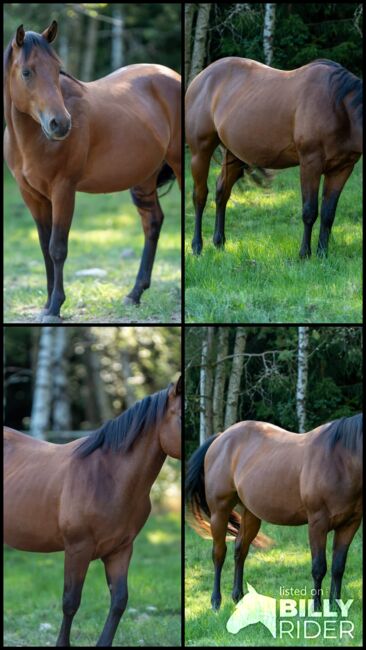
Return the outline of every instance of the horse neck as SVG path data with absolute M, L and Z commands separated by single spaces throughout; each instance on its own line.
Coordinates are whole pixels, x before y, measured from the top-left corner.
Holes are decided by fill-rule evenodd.
M 135 466 L 135 476 L 134 481 L 137 491 L 140 485 L 142 491 L 149 493 L 151 488 L 159 473 L 165 460 L 166 455 L 162 449 L 160 444 L 158 432 L 158 426 L 153 426 L 136 439 L 131 450 L 129 450 L 125 456 L 125 452 L 111 452 L 109 461 L 115 468 L 114 476 L 116 481 L 120 480 L 122 493 L 125 491 L 125 478 L 124 473 L 121 469 L 121 462 L 126 462 Z

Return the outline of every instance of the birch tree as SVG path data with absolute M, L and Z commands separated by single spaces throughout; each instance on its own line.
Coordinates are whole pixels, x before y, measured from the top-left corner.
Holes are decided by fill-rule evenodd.
M 88 17 L 88 24 L 83 55 L 82 71 L 81 75 L 83 81 L 90 81 L 93 75 L 95 59 L 97 51 L 98 22 L 94 17 Z
M 224 360 L 228 353 L 229 327 L 219 327 L 218 334 L 217 353 L 213 393 L 213 434 L 223 430 L 224 422 L 224 397 L 226 373 L 226 368 Z
M 212 428 L 213 424 L 212 419 L 212 367 L 211 363 L 214 331 L 212 327 L 204 327 L 203 332 L 201 354 L 200 377 L 200 425 L 199 430 L 200 444 L 202 444 L 208 436 L 212 434 Z
M 52 429 L 55 431 L 69 431 L 71 428 L 71 418 L 70 403 L 68 389 L 68 371 L 67 373 L 68 364 L 66 354 L 66 348 L 69 331 L 66 327 L 56 327 L 54 333 L 53 365 L 52 374 L 53 381 L 52 390 Z
M 184 43 L 184 58 L 185 84 L 187 87 L 190 72 L 191 60 L 192 42 L 193 22 L 196 11 L 196 5 L 192 3 L 185 3 L 185 14 Z
M 53 327 L 41 327 L 41 331 L 36 369 L 35 383 L 31 413 L 30 430 L 30 435 L 36 438 L 44 440 L 46 432 L 49 426 L 51 411 L 52 362 L 53 360 Z
M 206 46 L 210 15 L 211 3 L 198 4 L 198 9 L 194 40 L 192 55 L 191 68 L 189 78 L 189 84 L 193 79 L 203 68 L 206 56 Z
M 298 327 L 298 369 L 296 395 L 296 404 L 298 423 L 299 432 L 302 433 L 306 431 L 306 399 L 308 375 L 308 357 L 309 335 L 309 327 Z
M 111 56 L 112 70 L 115 70 L 123 66 L 123 19 L 122 8 L 120 4 L 112 4 L 112 13 L 114 20 L 112 24 Z
M 266 65 L 271 65 L 273 57 L 273 43 L 275 23 L 276 5 L 275 3 L 265 3 L 264 25 L 263 34 L 263 41 L 264 57 Z
M 244 355 L 246 344 L 246 332 L 244 327 L 237 327 L 235 340 L 234 353 L 231 372 L 229 381 L 225 417 L 224 428 L 227 428 L 236 422 L 238 405 L 238 401 L 244 360 Z

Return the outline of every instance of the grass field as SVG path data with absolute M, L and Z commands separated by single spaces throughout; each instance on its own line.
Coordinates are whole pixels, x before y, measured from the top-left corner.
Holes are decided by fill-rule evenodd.
M 136 540 L 129 572 L 129 601 L 115 637 L 114 646 L 179 646 L 181 642 L 181 586 L 180 513 L 151 516 Z M 62 619 L 63 553 L 44 554 L 26 553 L 7 548 L 5 552 L 4 621 L 4 645 L 21 647 L 54 646 Z M 90 565 L 86 579 L 80 608 L 74 619 L 71 635 L 72 646 L 95 646 L 104 624 L 109 608 L 109 596 L 104 574 L 104 568 L 101 561 L 95 561 Z
M 263 189 L 251 184 L 245 186 L 235 185 L 227 207 L 225 251 L 217 251 L 212 242 L 215 208 L 215 184 L 220 167 L 212 162 L 209 178 L 209 195 L 203 218 L 204 247 L 201 256 L 193 256 L 191 246 L 194 224 L 194 215 L 192 201 L 192 182 L 188 153 L 186 159 L 185 243 L 185 302 L 186 322 L 242 322 L 246 323 L 285 322 L 362 323 L 362 192 L 361 163 L 359 162 L 345 187 L 339 202 L 331 237 L 328 259 L 319 259 L 315 255 L 319 230 L 319 217 L 313 229 L 313 258 L 301 262 L 298 255 L 303 231 L 301 215 L 301 199 L 298 167 L 278 172 L 270 188 Z
M 153 271 L 151 288 L 144 293 L 140 307 L 123 306 L 123 299 L 133 287 L 140 261 L 144 238 L 140 217 L 131 200 L 129 192 L 101 195 L 77 194 L 75 211 L 69 239 L 69 252 L 65 267 L 64 278 L 66 297 L 61 313 L 66 322 L 117 322 L 181 322 L 181 316 L 181 222 L 180 193 L 176 181 L 171 190 L 161 201 L 165 217 Z M 9 171 L 5 168 L 4 183 L 4 319 L 6 323 L 16 322 L 23 323 L 35 321 L 46 300 L 46 282 L 43 258 L 39 244 L 36 226 Z M 105 277 L 78 277 L 76 272 L 97 267 L 107 272 Z
M 211 557 L 212 540 L 203 539 L 187 527 L 185 539 L 186 558 L 185 597 L 185 640 L 187 646 L 276 646 L 362 646 L 361 560 L 362 548 L 361 531 L 358 532 L 350 548 L 342 589 L 342 600 L 354 599 L 348 618 L 354 623 L 355 635 L 352 641 L 347 638 L 326 639 L 322 636 L 312 639 L 304 639 L 302 632 L 299 639 L 286 637 L 275 639 L 262 623 L 253 624 L 241 630 L 235 636 L 226 631 L 226 624 L 235 607 L 231 597 L 233 574 L 233 543 L 228 542 L 228 551 L 222 574 L 222 604 L 219 613 L 214 613 L 211 609 L 210 600 L 213 581 L 213 567 Z M 306 526 L 294 527 L 283 527 L 263 524 L 261 530 L 275 540 L 275 545 L 268 551 L 251 550 L 246 561 L 244 573 L 244 582 L 248 582 L 261 594 L 279 599 L 280 587 L 306 589 L 309 594 L 312 587 L 311 570 L 311 561 Z M 328 564 L 328 571 L 323 583 L 324 597 L 329 599 L 331 548 L 331 535 L 329 535 L 327 552 Z M 318 621 L 322 624 L 323 616 Z

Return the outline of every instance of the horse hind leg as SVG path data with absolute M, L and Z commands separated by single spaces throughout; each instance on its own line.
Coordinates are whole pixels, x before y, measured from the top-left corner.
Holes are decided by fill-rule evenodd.
M 225 216 L 226 206 L 230 196 L 232 188 L 236 181 L 243 176 L 244 172 L 245 164 L 230 152 L 226 149 L 220 175 L 218 178 L 216 186 L 216 212 L 215 229 L 213 237 L 213 242 L 216 247 L 223 247 L 225 243 Z
M 153 181 L 147 182 L 142 185 L 133 187 L 130 191 L 132 196 L 133 201 L 136 206 L 141 217 L 145 237 L 145 241 L 139 269 L 134 286 L 132 290 L 125 299 L 125 304 L 131 304 L 138 305 L 142 294 L 150 285 L 151 279 L 151 275 L 157 247 L 160 232 L 164 217 L 159 202 L 156 189 L 157 175 L 155 175 Z
M 199 142 L 199 146 L 191 147 L 192 155 L 191 164 L 191 168 L 194 186 L 193 193 L 193 200 L 195 212 L 195 228 L 192 243 L 192 247 L 193 253 L 198 255 L 201 253 L 203 244 L 202 235 L 202 216 L 206 204 L 208 192 L 207 182 L 211 157 L 219 141 L 217 134 L 214 133 L 209 137 Z
M 224 502 L 220 500 L 220 504 L 210 508 L 211 510 L 211 518 L 210 522 L 213 541 L 212 556 L 214 567 L 214 584 L 211 599 L 212 610 L 216 611 L 219 610 L 221 603 L 221 574 L 226 555 L 227 548 L 226 543 L 226 537 L 229 518 L 235 501 L 231 499 Z
M 261 525 L 261 520 L 256 517 L 256 516 L 246 509 L 244 509 L 241 519 L 240 528 L 235 543 L 234 558 L 235 562 L 234 581 L 232 595 L 233 600 L 236 604 L 244 596 L 243 587 L 243 577 L 244 563 L 248 553 L 251 543 L 257 535 Z

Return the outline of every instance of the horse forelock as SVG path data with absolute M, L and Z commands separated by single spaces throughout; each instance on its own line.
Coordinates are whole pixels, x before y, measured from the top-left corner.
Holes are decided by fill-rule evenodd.
M 98 448 L 109 449 L 126 452 L 130 449 L 137 438 L 149 429 L 158 425 L 164 417 L 167 407 L 169 392 L 169 387 L 149 396 L 148 396 L 136 403 L 116 418 L 107 422 L 100 428 L 83 441 L 81 445 L 76 449 L 75 453 L 79 456 L 83 457 L 88 455 Z
M 344 417 L 330 423 L 326 428 L 324 432 L 330 448 L 333 450 L 337 443 L 341 444 L 343 448 L 348 449 L 351 453 L 356 454 L 360 453 L 363 442 L 363 413 L 348 417 Z

